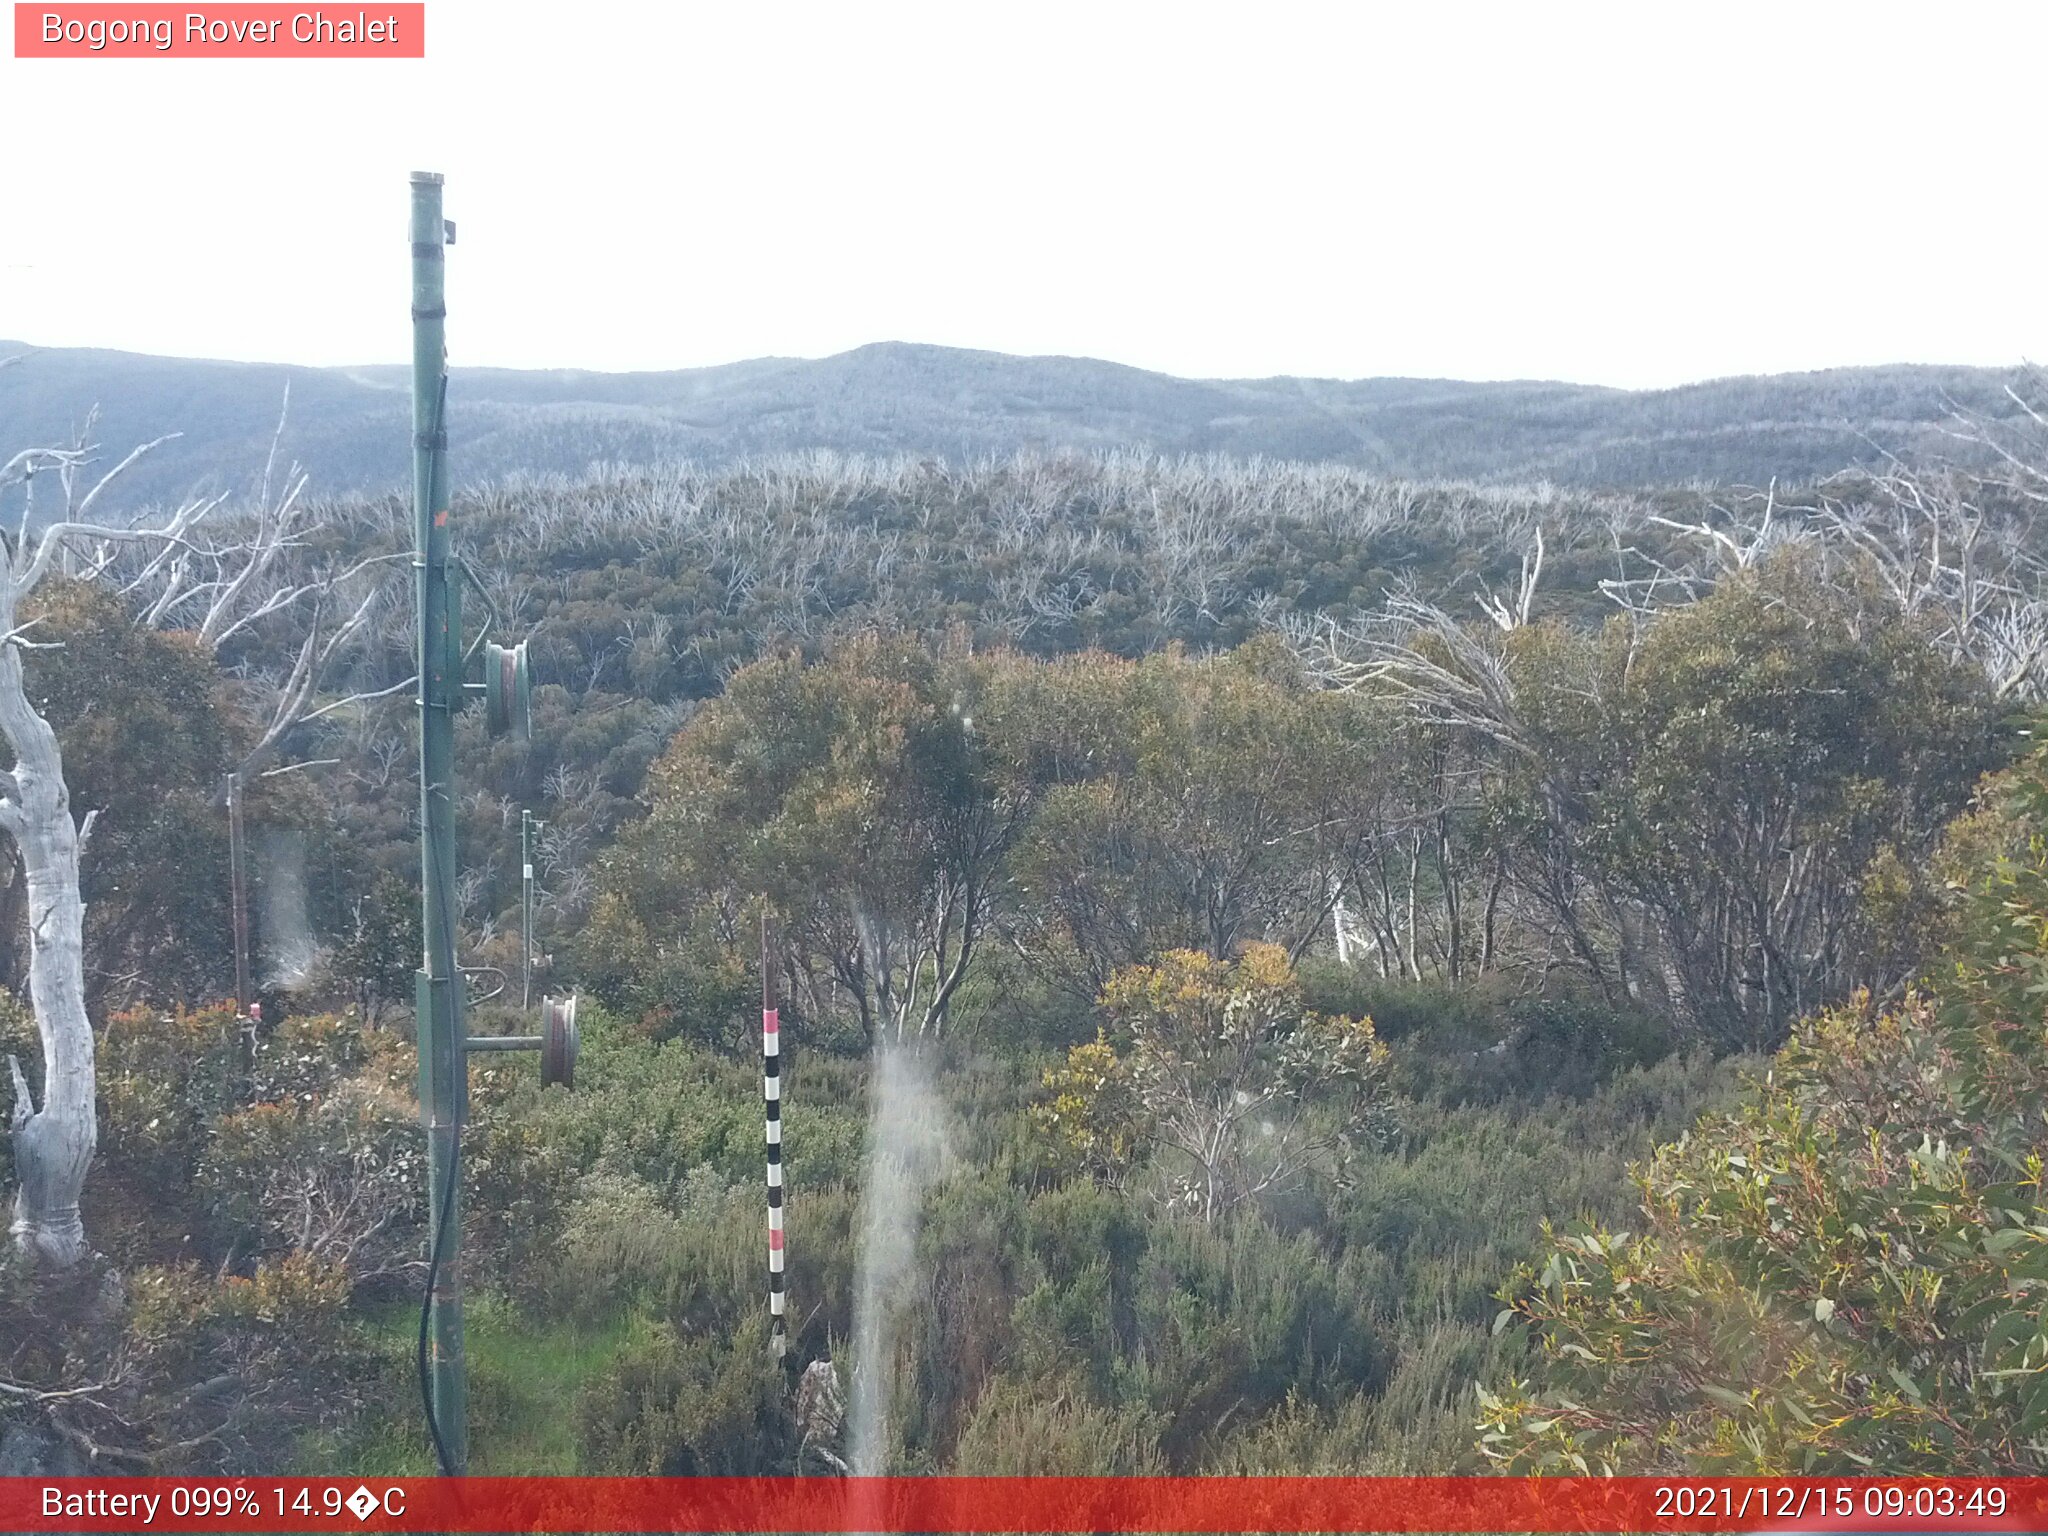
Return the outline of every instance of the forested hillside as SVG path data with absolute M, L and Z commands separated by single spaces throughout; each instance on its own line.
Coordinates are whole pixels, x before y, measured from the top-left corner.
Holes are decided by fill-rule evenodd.
M 0 1530 L 940 1532 L 1326 1529 L 2048 1531 L 2048 383 L 2040 173 L 2048 5 L 1696 7 L 1307 2 L 1274 6 L 440 0 L 379 10 L 21 4 L 0 87 Z
M 2033 475 L 1891 470 L 1770 491 L 1496 489 L 1218 457 L 1026 454 L 975 464 L 815 455 L 503 482 L 458 499 L 452 523 L 503 636 L 532 633 L 537 682 L 530 747 L 461 717 L 463 957 L 519 976 L 519 812 L 540 816 L 540 984 L 589 999 L 575 1092 L 540 1088 L 530 1057 L 478 1058 L 465 1168 L 478 1471 L 1416 1472 L 1504 1464 L 1847 1469 L 1877 1435 L 2000 1471 L 2041 1453 L 2040 1395 L 1990 1385 L 2040 1362 L 2005 1320 L 2036 1304 L 2039 1020 L 2023 1004 L 2035 961 L 1992 935 L 2039 929 L 2037 731 L 2048 658 Z M 48 713 L 86 830 L 84 968 L 98 1055 L 99 1147 L 83 1197 L 89 1284 L 10 1255 L 0 1362 L 0 1459 L 38 1468 L 426 1470 L 412 1359 L 425 1216 L 410 1012 L 419 939 L 407 511 L 394 498 L 318 496 L 282 474 L 155 542 L 81 534 L 25 601 L 24 697 Z M 780 995 L 791 1357 L 766 1349 L 759 998 Z M 225 782 L 241 792 L 262 1022 L 235 1017 Z M 1899 1248 L 1971 1224 L 2015 1231 L 1966 1254 L 1953 1301 L 1897 1277 Z M 1812 1201 L 1810 1241 L 1762 1244 L 1745 1155 Z M 2012 1171 L 1990 1192 L 1912 1148 L 1937 1131 Z M 33 960 L 21 879 L 9 885 L 4 981 L 17 994 Z M 50 1092 L 30 1017 L 0 1019 L 31 1096 Z M 515 988 L 471 1010 L 476 1033 L 520 1030 Z M 1904 1050 L 1925 1067 L 1908 1102 L 1887 1098 L 1882 1062 Z
M 2005 421 L 2019 418 L 2001 370 L 1904 366 L 1737 379 L 1637 392 L 1540 382 L 1475 383 L 1406 379 L 1186 380 L 1085 358 L 1027 357 L 890 342 L 818 360 L 768 359 L 669 373 L 613 374 L 456 368 L 456 482 L 475 485 L 518 473 L 585 474 L 592 466 L 690 459 L 716 464 L 799 449 L 943 458 L 958 465 L 1028 449 L 1128 449 L 1328 462 L 1401 478 L 1450 478 L 1614 488 L 1702 482 L 1755 485 L 1816 479 L 1847 467 L 1959 454 L 1946 428 L 1957 408 Z M 181 433 L 124 481 L 122 496 L 173 499 L 198 486 L 240 490 L 265 458 L 287 383 L 295 401 L 282 447 L 328 492 L 394 490 L 407 482 L 408 398 L 403 367 L 309 368 L 171 359 L 0 342 L 0 357 L 26 352 L 22 366 L 0 372 L 0 416 L 28 441 L 65 441 L 96 406 L 101 440 L 121 444 Z

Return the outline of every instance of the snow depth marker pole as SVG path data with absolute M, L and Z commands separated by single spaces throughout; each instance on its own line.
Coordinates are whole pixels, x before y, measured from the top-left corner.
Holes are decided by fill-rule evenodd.
M 771 1324 L 771 1350 L 779 1361 L 786 1352 L 784 1271 L 785 1257 L 784 1205 L 781 1132 L 779 1017 L 774 986 L 769 918 L 764 911 L 761 928 L 762 1028 L 768 1240 L 768 1289 Z

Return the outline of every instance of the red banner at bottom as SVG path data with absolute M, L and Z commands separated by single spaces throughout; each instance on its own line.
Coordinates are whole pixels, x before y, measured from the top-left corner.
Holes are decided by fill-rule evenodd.
M 0 1529 L 9 1532 L 539 1532 L 552 1533 L 877 1532 L 974 1533 L 1049 1532 L 1885 1532 L 2048 1531 L 2048 1478 L 1993 1479 L 1357 1478 L 930 1478 L 767 1478 L 239 1479 L 0 1479 Z

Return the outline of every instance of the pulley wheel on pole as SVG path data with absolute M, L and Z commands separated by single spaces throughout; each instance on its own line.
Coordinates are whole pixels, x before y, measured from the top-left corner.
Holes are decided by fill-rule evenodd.
M 544 997 L 542 1013 L 541 1080 L 543 1086 L 559 1086 L 573 1090 L 574 1069 L 580 1041 L 576 1017 L 578 997 L 573 994 L 562 998 Z
M 526 641 L 507 647 L 488 641 L 484 648 L 484 680 L 487 726 L 492 736 L 510 735 L 521 743 L 531 740 L 531 688 Z

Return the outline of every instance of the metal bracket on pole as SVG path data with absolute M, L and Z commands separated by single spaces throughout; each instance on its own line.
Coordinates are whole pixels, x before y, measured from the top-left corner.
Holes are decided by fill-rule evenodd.
M 580 1033 L 577 1022 L 577 994 L 561 998 L 550 997 L 543 999 L 542 1014 L 543 1033 L 535 1035 L 471 1036 L 464 1042 L 469 1053 L 535 1050 L 540 1053 L 540 1074 L 543 1087 L 559 1086 L 573 1090 L 574 1068 L 580 1049 Z

